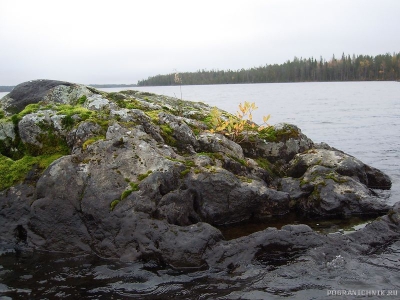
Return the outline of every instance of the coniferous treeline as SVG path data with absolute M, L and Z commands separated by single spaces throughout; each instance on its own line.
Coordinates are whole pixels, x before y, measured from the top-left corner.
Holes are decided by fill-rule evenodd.
M 231 70 L 200 70 L 196 72 L 190 72 L 180 73 L 181 80 L 183 85 L 221 84 L 250 83 L 302 82 L 325 81 L 369 81 L 373 80 L 392 81 L 400 79 L 400 52 L 398 53 L 373 56 L 364 55 L 352 56 L 343 54 L 341 58 L 335 58 L 335 55 L 328 62 L 321 57 L 319 60 L 312 58 L 295 58 L 282 64 L 267 65 L 248 69 L 243 69 L 235 71 Z M 144 80 L 138 81 L 138 86 L 175 85 L 175 73 L 164 75 L 157 75 Z

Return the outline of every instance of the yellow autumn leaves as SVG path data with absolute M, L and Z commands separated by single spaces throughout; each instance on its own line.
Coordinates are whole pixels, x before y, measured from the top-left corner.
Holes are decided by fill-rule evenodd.
M 223 118 L 220 110 L 215 107 L 211 110 L 210 115 L 211 119 L 210 123 L 212 128 L 210 130 L 211 133 L 221 133 L 225 135 L 230 137 L 233 141 L 237 142 L 241 142 L 245 140 L 249 137 L 250 132 L 255 130 L 260 131 L 264 129 L 269 126 L 267 123 L 271 115 L 263 116 L 263 124 L 259 126 L 253 122 L 253 111 L 257 109 L 257 108 L 254 102 L 252 103 L 245 101 L 244 104 L 240 103 L 239 105 L 239 109 L 236 114 L 236 117 L 232 115 L 227 118 Z

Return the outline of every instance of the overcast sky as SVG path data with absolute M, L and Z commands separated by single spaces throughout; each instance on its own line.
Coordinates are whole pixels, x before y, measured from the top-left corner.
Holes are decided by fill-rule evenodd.
M 340 57 L 343 53 L 376 55 L 400 51 L 400 0 L 394 0 L 226 0 L 179 1 L 173 0 L 108 0 L 70 0 L 66 1 L 44 0 L 0 0 L 0 85 L 15 85 L 28 80 L 47 78 L 82 83 L 133 83 L 152 75 L 208 69 L 239 69 L 284 62 L 297 57 L 331 58 L 333 54 Z

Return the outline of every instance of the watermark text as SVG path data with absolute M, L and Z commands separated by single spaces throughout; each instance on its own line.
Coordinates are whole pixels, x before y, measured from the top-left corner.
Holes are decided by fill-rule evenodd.
M 378 296 L 387 297 L 396 296 L 400 295 L 400 293 L 398 293 L 398 290 L 365 290 L 357 289 L 353 290 L 349 289 L 350 290 L 338 289 L 336 290 L 334 289 L 330 290 L 327 290 L 327 296 Z

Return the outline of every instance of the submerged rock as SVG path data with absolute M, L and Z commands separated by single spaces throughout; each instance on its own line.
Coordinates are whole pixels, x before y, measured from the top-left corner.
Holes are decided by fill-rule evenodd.
M 270 253 L 296 252 L 332 244 L 331 239 L 316 233 L 304 225 L 284 227 L 280 230 L 270 229 L 232 241 L 225 241 L 220 231 L 213 225 L 225 225 L 285 214 L 290 211 L 315 216 L 384 213 L 390 209 L 370 188 L 389 189 L 392 182 L 385 174 L 344 153 L 328 147 L 318 148 L 294 125 L 282 124 L 251 135 L 242 142 L 235 142 L 222 134 L 209 132 L 207 121 L 211 108 L 203 103 L 195 103 L 157 95 L 132 91 L 108 94 L 85 86 L 69 83 L 41 80 L 21 84 L 0 101 L 8 116 L 0 120 L 0 146 L 3 173 L 11 175 L 2 177 L 0 197 L 0 239 L 4 242 L 43 250 L 92 253 L 105 257 L 113 257 L 128 261 L 143 259 L 180 268 L 224 267 L 233 272 L 242 266 L 254 262 L 265 263 Z M 398 233 L 398 211 L 393 211 L 386 223 L 375 223 L 390 227 L 391 237 Z M 384 232 L 382 240 L 389 238 Z M 17 163 L 21 158 L 26 164 Z

